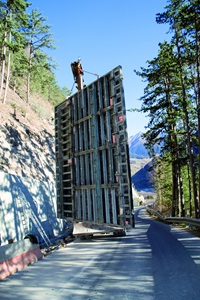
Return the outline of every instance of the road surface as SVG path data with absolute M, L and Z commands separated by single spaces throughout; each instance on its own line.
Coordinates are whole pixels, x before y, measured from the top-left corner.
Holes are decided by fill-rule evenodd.
M 146 213 L 144 207 L 136 211 L 136 228 L 130 229 L 125 237 L 102 236 L 83 241 L 78 240 L 59 250 L 49 255 L 42 260 L 11 276 L 1 281 L 0 282 L 0 299 L 41 300 L 81 299 L 86 300 L 93 300 L 97 299 L 106 300 L 182 300 L 196 300 L 200 299 L 200 239 L 190 234 L 165 224 L 152 220 Z

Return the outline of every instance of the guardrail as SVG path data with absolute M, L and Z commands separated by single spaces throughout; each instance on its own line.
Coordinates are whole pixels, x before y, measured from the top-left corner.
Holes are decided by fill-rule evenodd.
M 151 213 L 149 214 L 157 216 L 160 220 L 165 221 L 165 219 L 161 214 L 161 213 L 148 207 L 146 209 L 148 213 Z
M 182 217 L 169 217 L 164 219 L 166 220 L 164 221 L 171 223 L 185 223 L 191 225 L 200 227 L 200 221 L 199 219 L 195 219 Z
M 183 217 L 169 217 L 165 218 L 157 211 L 150 208 L 146 208 L 147 212 L 148 212 L 153 215 L 157 216 L 159 219 L 168 223 L 183 223 L 188 224 L 194 226 L 200 227 L 200 219 L 189 218 Z

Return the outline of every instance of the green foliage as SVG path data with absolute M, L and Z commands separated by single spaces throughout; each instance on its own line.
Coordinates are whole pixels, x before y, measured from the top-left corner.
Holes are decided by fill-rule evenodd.
M 157 191 L 157 200 L 160 206 L 171 210 L 172 200 L 172 169 L 170 161 L 170 156 L 167 152 L 162 158 L 156 158 L 154 162 L 155 164 L 155 176 L 154 174 L 155 187 Z
M 184 216 L 186 210 L 190 209 L 190 215 L 194 212 L 196 217 L 199 217 L 199 204 L 197 194 L 198 190 L 200 200 L 200 181 L 198 177 L 200 166 L 200 158 L 193 149 L 198 147 L 198 153 L 200 153 L 200 60 L 200 3 L 196 0 L 191 1 L 183 0 L 169 0 L 164 12 L 157 15 L 156 20 L 158 24 L 169 23 L 169 30 L 172 35 L 171 43 L 164 42 L 159 44 L 158 56 L 151 60 L 147 61 L 147 67 L 143 68 L 139 71 L 135 71 L 147 84 L 144 90 L 144 94 L 140 99 L 142 103 L 140 111 L 148 113 L 149 119 L 148 129 L 144 136 L 150 155 L 155 156 L 154 151 L 155 144 L 160 144 L 161 148 L 161 155 L 160 159 L 155 159 L 155 182 L 158 195 L 162 201 L 167 207 L 171 202 L 172 214 Z
M 14 113 L 15 113 L 17 109 L 21 114 L 21 115 L 25 117 L 27 112 L 28 111 L 24 108 L 20 108 L 16 103 L 10 103 L 10 106 L 14 109 Z
M 9 56 L 10 62 L 10 69 L 9 84 L 11 88 L 15 89 L 17 93 L 29 102 L 30 92 L 38 93 L 54 105 L 56 105 L 65 99 L 66 95 L 70 93 L 66 87 L 60 88 L 56 80 L 54 72 L 55 64 L 50 56 L 46 52 L 50 49 L 55 49 L 53 38 L 50 30 L 51 26 L 46 23 L 46 18 L 37 10 L 32 10 L 30 14 L 27 13 L 27 9 L 31 4 L 24 0 L 17 0 L 13 1 L 9 0 L 0 1 L 0 46 L 2 49 L 2 55 L 0 56 L 1 68 L 2 69 L 3 64 L 8 64 L 8 53 L 12 53 L 12 56 Z M 4 73 L 2 73 L 0 77 L 2 78 L 1 91 L 3 91 Z M 8 32 L 11 32 L 11 40 L 7 40 Z M 26 91 L 25 93 L 24 86 L 26 86 Z

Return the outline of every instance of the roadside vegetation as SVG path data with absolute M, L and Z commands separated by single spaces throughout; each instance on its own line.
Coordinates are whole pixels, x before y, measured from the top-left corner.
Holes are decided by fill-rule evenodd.
M 171 42 L 164 41 L 159 44 L 158 53 L 157 57 L 147 61 L 147 66 L 135 71 L 146 83 L 144 94 L 140 99 L 141 103 L 141 112 L 147 113 L 149 117 L 149 121 L 146 132 L 144 135 L 150 156 L 153 157 L 155 174 L 154 179 L 157 196 L 160 207 L 171 209 L 171 216 L 181 216 L 183 217 L 187 215 L 198 218 L 200 217 L 200 179 L 199 175 L 200 165 L 200 57 L 200 4 L 199 0 L 169 0 L 163 12 L 156 15 L 156 22 L 161 26 L 168 23 Z M 160 156 L 156 155 L 154 149 L 159 143 L 160 147 Z
M 37 10 L 31 9 L 31 4 L 25 0 L 2 0 L 0 3 L 0 47 L 1 51 L 0 60 L 0 99 L 4 104 L 7 102 L 8 88 L 12 88 L 26 103 L 30 108 L 33 104 L 31 98 L 33 94 L 37 94 L 44 100 L 49 102 L 54 106 L 64 100 L 70 92 L 66 87 L 61 88 L 56 81 L 54 72 L 56 67 L 55 61 L 49 55 L 50 50 L 54 51 L 55 47 L 53 37 L 51 33 L 51 26 L 46 23 L 46 18 Z M 42 110 L 42 107 L 40 107 L 38 112 Z M 38 110 L 34 106 L 33 110 Z

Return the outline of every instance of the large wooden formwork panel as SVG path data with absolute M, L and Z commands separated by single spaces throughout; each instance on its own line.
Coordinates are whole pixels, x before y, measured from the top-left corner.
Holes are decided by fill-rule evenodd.
M 122 71 L 120 65 L 110 72 L 89 85 L 79 92 L 70 97 L 55 108 L 56 148 L 56 170 L 57 192 L 57 206 L 58 216 L 69 220 L 84 221 L 90 221 L 99 224 L 105 223 L 124 226 L 126 224 L 134 225 L 132 213 L 133 207 L 128 142 L 124 93 L 123 86 Z

